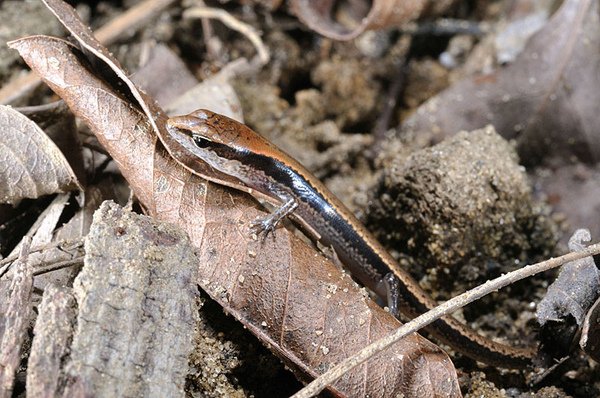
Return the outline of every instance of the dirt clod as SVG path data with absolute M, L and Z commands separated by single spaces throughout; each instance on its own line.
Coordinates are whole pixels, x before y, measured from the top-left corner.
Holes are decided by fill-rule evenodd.
M 555 243 L 553 225 L 538 206 L 532 201 L 531 192 L 524 169 L 518 165 L 515 150 L 490 127 L 470 132 L 463 132 L 433 147 L 413 153 L 405 163 L 393 162 L 386 171 L 373 197 L 368 219 L 369 225 L 383 225 L 382 237 L 389 245 L 407 253 L 420 261 L 455 269 L 462 266 L 476 266 L 479 273 L 484 272 L 486 262 L 491 261 L 500 263 L 528 259 L 531 255 L 550 253 Z

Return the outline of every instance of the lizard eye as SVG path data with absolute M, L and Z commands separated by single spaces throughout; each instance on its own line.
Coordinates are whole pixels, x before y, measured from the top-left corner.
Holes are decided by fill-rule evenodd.
M 209 146 L 211 142 L 213 142 L 209 137 L 202 135 L 194 133 L 193 132 L 192 137 L 193 139 L 195 144 L 200 148 L 205 148 Z

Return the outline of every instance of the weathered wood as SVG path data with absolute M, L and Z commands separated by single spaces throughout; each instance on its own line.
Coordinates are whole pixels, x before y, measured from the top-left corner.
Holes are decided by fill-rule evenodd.
M 85 266 L 74 282 L 74 290 L 79 306 L 78 323 L 72 346 L 71 360 L 66 369 L 72 384 L 66 386 L 67 390 L 84 388 L 85 394 L 97 397 L 131 396 L 158 397 L 175 397 L 184 395 L 184 383 L 188 368 L 188 356 L 193 347 L 192 341 L 198 314 L 196 299 L 197 289 L 195 281 L 197 261 L 186 235 L 171 225 L 157 223 L 147 217 L 133 214 L 110 202 L 105 202 L 95 214 L 93 223 L 85 245 L 86 249 Z
M 28 252 L 30 247 L 31 239 L 24 240 L 21 250 L 20 256 L 15 265 L 14 275 L 9 288 L 10 294 L 5 312 L 2 317 L 3 321 L 2 335 L 0 341 L 0 398 L 11 397 L 16 370 L 17 370 L 20 364 L 20 355 L 23 342 L 25 338 L 27 329 L 29 325 L 29 306 L 31 297 L 33 282 L 33 276 L 32 269 L 28 263 Z
M 61 366 L 70 349 L 70 345 L 73 337 L 77 312 L 75 298 L 71 288 L 49 285 L 44 292 L 34 330 L 34 335 L 28 364 L 26 386 L 26 397 L 51 397 L 59 394 L 59 388 L 65 383 L 61 378 Z

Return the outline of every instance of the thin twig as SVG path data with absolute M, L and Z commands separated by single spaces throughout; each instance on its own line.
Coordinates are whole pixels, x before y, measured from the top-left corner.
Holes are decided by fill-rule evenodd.
M 82 142 L 82 147 L 89 149 L 89 150 L 106 156 L 110 158 L 110 155 L 106 149 L 100 145 L 97 141 L 87 141 Z
M 33 269 L 33 275 L 34 277 L 62 269 L 75 266 L 83 265 L 84 261 L 84 256 L 79 256 L 72 259 L 62 261 L 54 262 L 45 262 L 39 263 L 32 267 Z M 7 281 L 12 281 L 12 277 L 9 277 L 4 280 Z
M 178 0 L 147 0 L 132 7 L 119 16 L 109 22 L 97 30 L 94 35 L 102 44 L 107 45 L 113 43 L 120 38 L 123 33 L 128 32 L 132 33 L 146 24 L 149 20 L 154 18 L 166 8 Z
M 177 0 L 147 0 L 136 5 L 98 29 L 95 33 L 96 38 L 104 45 L 109 45 L 116 41 L 124 32 L 133 32 L 144 24 L 144 23 L 158 14 Z M 22 75 L 18 78 L 10 82 L 0 89 L 0 104 L 6 104 L 10 103 L 26 93 L 32 91 L 41 83 L 41 79 L 35 73 L 29 72 Z
M 573 252 L 516 270 L 492 280 L 451 299 L 405 324 L 390 334 L 372 343 L 353 356 L 343 361 L 319 377 L 295 394 L 292 398 L 306 398 L 314 396 L 355 367 L 363 363 L 376 354 L 380 352 L 407 335 L 416 332 L 420 329 L 441 318 L 488 294 L 522 279 L 533 275 L 562 265 L 569 262 L 595 255 L 600 254 L 600 243 L 596 243 L 581 251 Z
M 259 66 L 267 64 L 270 59 L 270 52 L 264 44 L 260 37 L 259 33 L 251 26 L 238 20 L 226 11 L 221 9 L 206 7 L 196 7 L 186 10 L 183 14 L 183 18 L 207 18 L 218 19 L 230 28 L 237 31 L 248 38 L 256 49 L 259 62 Z
M 212 60 L 216 60 L 218 57 L 218 53 L 217 49 L 221 47 L 221 43 L 218 37 L 213 35 L 213 31 L 210 19 L 206 18 L 202 18 L 201 21 L 203 34 L 203 38 L 207 52 L 208 59 Z M 197 1 L 199 7 L 206 7 L 205 1 L 201 0 Z
M 36 265 L 36 266 L 33 272 L 33 277 L 40 275 L 62 269 L 74 266 L 82 265 L 84 260 L 84 256 L 80 256 L 73 259 L 67 260 L 51 263 L 44 263 Z
M 406 77 L 408 70 L 408 57 L 405 56 L 396 66 L 396 69 L 393 74 L 391 84 L 386 95 L 386 100 L 383 106 L 383 110 L 378 118 L 373 130 L 373 143 L 367 152 L 372 161 L 380 153 L 386 137 L 386 133 L 388 129 L 393 112 L 396 107 L 398 100 L 405 88 Z
M 59 249 L 68 253 L 78 248 L 83 246 L 83 238 L 75 240 L 62 240 L 57 242 L 53 242 L 46 244 L 34 247 L 29 250 L 28 254 L 31 254 L 48 250 Z M 19 257 L 19 255 L 13 255 L 0 260 L 0 279 L 4 276 L 14 261 L 16 261 Z

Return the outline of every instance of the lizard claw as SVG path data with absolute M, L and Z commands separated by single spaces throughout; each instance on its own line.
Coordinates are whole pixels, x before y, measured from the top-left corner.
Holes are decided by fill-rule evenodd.
M 273 234 L 273 236 L 279 220 L 275 220 L 272 216 L 268 216 L 264 218 L 259 218 L 251 222 L 250 230 L 258 236 L 262 236 L 264 240 L 269 234 Z
M 277 226 L 279 222 L 294 211 L 298 205 L 294 199 L 290 199 L 286 202 L 275 211 L 267 216 L 263 218 L 259 218 L 253 221 L 250 228 L 252 232 L 258 236 L 262 235 L 264 240 L 271 232 L 275 237 L 274 233 Z

